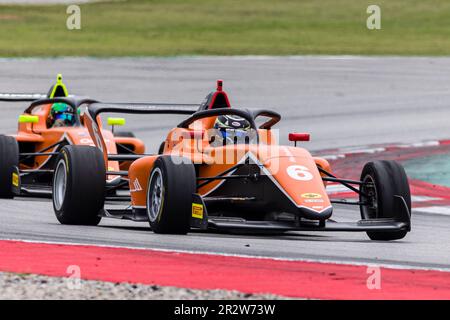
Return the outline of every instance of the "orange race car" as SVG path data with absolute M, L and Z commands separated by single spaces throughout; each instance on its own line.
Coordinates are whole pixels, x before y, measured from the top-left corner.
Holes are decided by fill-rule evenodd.
M 18 133 L 10 136 L 0 135 L 0 198 L 11 198 L 16 195 L 51 196 L 51 186 L 56 157 L 64 146 L 71 145 L 94 145 L 87 128 L 83 125 L 83 119 L 80 115 L 80 110 L 87 104 L 95 102 L 95 100 L 81 97 L 69 96 L 67 89 L 62 80 L 62 76 L 58 75 L 56 84 L 51 87 L 48 94 L 0 94 L 0 101 L 30 101 L 31 103 L 19 118 Z M 117 132 L 101 129 L 106 149 L 109 154 L 141 154 L 145 152 L 144 143 L 127 132 Z M 113 194 L 124 185 L 124 181 L 118 176 L 108 176 L 105 181 Z M 129 163 L 120 160 L 108 161 L 106 168 L 112 171 L 127 170 Z M 126 120 L 119 118 L 108 118 L 108 124 L 112 126 L 123 125 Z
M 200 108 L 175 106 L 90 103 L 84 116 L 84 123 L 88 128 L 96 147 L 72 145 L 64 147 L 57 159 L 53 187 L 53 205 L 57 219 L 63 224 L 77 224 L 96 225 L 104 217 L 148 221 L 153 231 L 159 233 L 186 234 L 192 228 L 222 230 L 234 232 L 282 232 L 292 230 L 321 231 L 365 231 L 371 239 L 380 240 L 402 239 L 411 229 L 410 211 L 411 202 L 408 182 L 404 170 L 398 163 L 391 161 L 374 161 L 366 164 L 358 181 L 341 179 L 332 175 L 329 163 L 324 159 L 314 157 L 305 149 L 294 146 L 280 146 L 277 142 L 278 133 L 274 126 L 281 118 L 278 113 L 268 110 L 253 110 L 232 108 L 219 80 L 217 91 L 210 94 Z M 133 161 L 128 171 L 108 172 L 108 163 L 118 157 L 108 151 L 107 137 L 100 128 L 99 117 L 101 113 L 185 114 L 190 116 L 169 132 L 159 155 L 124 155 L 122 159 Z M 120 175 L 129 181 L 131 198 L 125 209 L 105 209 L 105 175 Z M 362 219 L 356 222 L 339 223 L 331 219 L 334 208 L 333 202 L 359 206 Z M 328 182 L 339 183 L 357 192 L 361 196 L 357 202 L 329 199 L 325 188 Z M 308 134 L 293 133 L 288 137 L 293 142 L 310 140 Z

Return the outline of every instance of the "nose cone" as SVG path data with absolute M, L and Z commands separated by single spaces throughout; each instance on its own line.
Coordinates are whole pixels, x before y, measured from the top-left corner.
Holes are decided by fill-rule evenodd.
M 281 153 L 279 157 L 275 157 L 268 160 L 264 163 L 266 169 L 271 176 L 271 178 L 274 183 L 298 209 L 298 214 L 309 219 L 322 220 L 330 217 L 332 213 L 332 207 L 324 186 L 321 176 L 313 159 L 307 151 L 296 148 L 295 152 L 289 156 L 285 156 Z
M 308 207 L 302 207 L 298 208 L 299 212 L 298 211 L 299 216 L 309 219 L 314 220 L 322 220 L 330 218 L 332 214 L 333 210 L 332 206 L 328 206 L 321 211 L 317 211 L 317 209 L 312 210 Z

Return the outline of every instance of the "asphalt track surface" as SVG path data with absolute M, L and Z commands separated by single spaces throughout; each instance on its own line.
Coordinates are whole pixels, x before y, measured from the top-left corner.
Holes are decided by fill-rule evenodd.
M 281 113 L 284 119 L 279 126 L 283 143 L 290 131 L 310 131 L 313 139 L 307 146 L 312 150 L 378 143 L 409 142 L 450 137 L 450 84 L 450 59 L 434 58 L 297 57 L 293 58 L 237 58 L 89 59 L 34 59 L 0 60 L 0 92 L 46 92 L 56 73 L 62 73 L 71 93 L 86 95 L 105 101 L 200 103 L 207 93 L 215 88 L 215 79 L 222 78 L 233 106 L 273 108 Z M 449 269 L 450 216 L 425 214 L 413 211 L 413 230 L 404 240 L 387 243 L 370 241 L 364 233 L 321 233 L 297 232 L 286 235 L 232 235 L 195 232 L 185 236 L 156 235 L 151 232 L 147 224 L 104 219 L 99 227 L 60 226 L 54 217 L 51 201 L 22 199 L 18 200 L 0 200 L 0 238 L 11 239 L 108 245 L 281 258 L 395 265 L 409 267 Z M 148 144 L 149 151 L 155 151 L 168 128 L 180 121 L 180 117 L 141 117 L 127 117 L 126 130 L 133 131 Z M 17 117 L 24 108 L 25 104 L 9 104 L 1 103 L 0 133 L 11 133 L 15 130 Z M 337 207 L 334 218 L 344 221 L 359 219 L 359 212 L 353 208 Z

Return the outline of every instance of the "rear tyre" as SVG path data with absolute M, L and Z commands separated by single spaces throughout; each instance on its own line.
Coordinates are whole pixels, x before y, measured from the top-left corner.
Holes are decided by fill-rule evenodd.
M 411 214 L 411 198 L 408 180 L 405 172 L 402 166 L 398 163 L 394 161 L 384 161 L 375 161 L 367 163 L 364 167 L 361 174 L 361 181 L 365 183 L 361 187 L 361 191 L 369 196 L 360 195 L 360 201 L 372 203 L 370 205 L 360 206 L 361 215 L 362 219 L 394 218 L 396 213 L 396 208 L 394 202 L 394 195 L 402 196 L 406 203 L 409 211 Z M 393 232 L 366 232 L 370 239 L 386 241 L 400 239 L 404 238 L 408 231 L 395 231 Z
M 0 198 L 7 199 L 11 199 L 15 197 L 12 191 L 12 175 L 14 171 L 14 167 L 19 167 L 19 150 L 17 141 L 12 137 L 8 136 L 0 135 Z
M 165 146 L 165 142 L 162 142 L 160 145 L 159 149 L 158 150 L 158 154 L 161 155 L 164 153 Z
M 190 228 L 190 220 L 192 209 L 192 194 L 196 192 L 196 176 L 194 166 L 190 160 L 184 158 L 169 156 L 160 156 L 155 162 L 149 178 L 147 192 L 147 212 L 151 228 L 155 233 L 172 234 L 187 234 Z
M 53 183 L 53 205 L 55 214 L 57 219 L 61 224 L 76 225 L 97 225 L 101 219 L 99 215 L 104 206 L 105 189 L 106 179 L 106 171 L 102 152 L 98 148 L 89 146 L 76 146 L 70 145 L 63 148 L 57 158 Z
M 118 131 L 120 132 L 115 132 L 114 135 L 116 137 L 123 137 L 132 138 L 136 138 L 135 134 L 132 132 L 122 132 Z

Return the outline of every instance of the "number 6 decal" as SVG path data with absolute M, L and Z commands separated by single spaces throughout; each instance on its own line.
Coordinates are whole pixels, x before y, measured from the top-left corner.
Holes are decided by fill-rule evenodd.
M 296 180 L 301 181 L 308 181 L 313 179 L 313 175 L 312 174 L 307 167 L 299 165 L 292 165 L 287 168 L 287 172 L 290 177 Z

